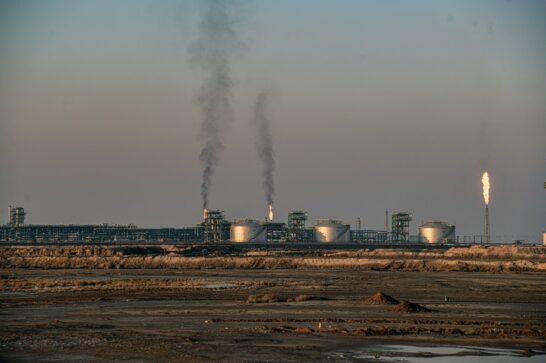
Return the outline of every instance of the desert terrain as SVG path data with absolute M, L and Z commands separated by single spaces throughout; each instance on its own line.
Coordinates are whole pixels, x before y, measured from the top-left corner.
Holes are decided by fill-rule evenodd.
M 523 357 L 539 362 L 546 347 L 546 250 L 542 247 L 480 247 L 414 252 L 395 250 L 315 251 L 266 251 L 214 252 L 207 258 L 188 246 L 134 247 L 29 246 L 21 247 L 0 247 L 0 359 L 4 361 L 247 361 L 383 361 L 350 353 L 368 347 L 384 343 L 473 346 L 510 349 Z

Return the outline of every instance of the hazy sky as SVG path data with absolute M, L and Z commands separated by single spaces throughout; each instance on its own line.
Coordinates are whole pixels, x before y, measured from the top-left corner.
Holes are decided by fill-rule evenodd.
M 277 168 L 275 174 L 277 219 L 284 220 L 289 209 L 307 209 L 311 219 L 335 217 L 353 225 L 359 215 L 365 228 L 383 229 L 385 209 L 413 211 L 413 234 L 422 219 L 443 219 L 457 225 L 457 234 L 481 234 L 483 230 L 483 206 L 480 177 L 485 168 L 491 173 L 491 227 L 494 238 L 538 240 L 546 224 L 546 64 L 546 2 L 539 0 L 426 1 L 378 0 L 265 0 L 237 2 L 235 27 L 247 50 L 233 61 L 233 120 L 224 134 L 225 149 L 212 182 L 210 207 L 224 209 L 228 218 L 265 216 L 265 198 L 251 120 L 253 103 L 264 86 L 275 90 L 270 107 Z M 29 223 L 133 223 L 143 226 L 185 226 L 197 222 L 201 216 L 200 109 L 195 101 L 205 74 L 189 63 L 188 46 L 194 41 L 203 1 L 78 0 L 0 0 L 0 219 L 5 222 L 10 202 L 27 208 Z

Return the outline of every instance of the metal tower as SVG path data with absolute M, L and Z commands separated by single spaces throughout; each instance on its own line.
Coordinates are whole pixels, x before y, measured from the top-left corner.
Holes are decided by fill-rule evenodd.
M 409 237 L 409 224 L 412 219 L 412 214 L 405 212 L 397 212 L 392 214 L 392 241 L 408 241 Z
M 211 210 L 206 213 L 206 218 L 203 222 L 204 232 L 204 242 L 219 242 L 229 240 L 230 227 L 230 223 L 224 219 L 224 212 L 217 210 Z
M 486 205 L 485 210 L 485 223 L 484 227 L 485 243 L 490 243 L 490 228 L 489 213 L 489 209 L 488 205 Z
M 307 218 L 307 212 L 301 211 L 291 211 L 288 215 L 288 226 L 287 224 L 288 230 L 287 241 L 292 242 L 301 242 L 307 240 L 307 236 L 305 226 Z
M 25 218 L 26 214 L 23 207 L 17 207 L 9 205 L 9 220 L 8 225 L 13 226 L 20 226 L 25 224 Z

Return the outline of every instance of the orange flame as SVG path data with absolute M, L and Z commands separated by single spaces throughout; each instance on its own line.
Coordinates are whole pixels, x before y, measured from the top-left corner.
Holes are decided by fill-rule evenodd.
M 490 184 L 490 180 L 489 176 L 487 172 L 484 172 L 481 181 L 482 181 L 483 189 L 483 195 L 485 204 L 488 205 L 489 203 L 489 198 Z
M 272 221 L 273 219 L 273 205 L 271 204 L 268 205 L 269 210 L 268 217 L 269 221 Z
M 209 212 L 207 208 L 204 208 L 203 213 L 203 219 L 207 219 L 208 215 L 208 211 Z

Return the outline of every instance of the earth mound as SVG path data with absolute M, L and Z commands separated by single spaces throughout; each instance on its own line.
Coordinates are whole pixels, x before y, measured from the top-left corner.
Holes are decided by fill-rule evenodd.
M 249 295 L 246 301 L 246 303 L 271 303 L 278 302 L 279 300 L 276 295 L 271 293 L 266 293 L 268 294 L 260 295 Z
M 378 291 L 372 296 L 364 300 L 364 303 L 370 305 L 390 305 L 399 304 L 400 302 L 396 299 L 380 291 Z
M 409 302 L 409 301 L 404 300 L 394 307 L 393 311 L 398 312 L 431 312 L 431 310 L 425 307 L 418 304 Z
M 312 328 L 308 327 L 299 327 L 295 329 L 294 332 L 298 334 L 311 334 L 315 331 Z

